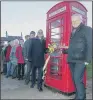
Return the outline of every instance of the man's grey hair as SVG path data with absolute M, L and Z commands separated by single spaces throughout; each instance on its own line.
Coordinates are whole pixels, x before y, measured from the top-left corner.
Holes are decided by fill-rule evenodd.
M 15 45 L 16 43 L 19 44 L 19 40 L 17 39 L 16 39 L 12 42 L 14 42 Z
M 74 16 L 78 16 L 79 17 L 81 22 L 83 22 L 83 20 L 82 15 L 78 14 L 74 14 L 70 17 L 72 18 Z

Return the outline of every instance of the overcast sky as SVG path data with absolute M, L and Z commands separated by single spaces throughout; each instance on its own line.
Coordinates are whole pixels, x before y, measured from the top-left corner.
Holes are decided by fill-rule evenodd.
M 61 1 L 43 1 L 45 2 L 41 1 L 37 2 L 38 1 L 21 1 L 23 2 L 19 1 L 5 1 L 1 2 L 1 36 L 5 36 L 5 32 L 7 31 L 9 36 L 10 35 L 15 36 L 15 35 L 20 36 L 22 31 L 24 37 L 25 35 L 29 34 L 29 32 L 33 30 L 33 31 L 37 32 L 39 28 L 40 29 L 43 29 L 44 33 L 45 36 L 46 32 L 46 14 L 49 9 L 56 4 L 60 2 Z M 82 1 L 81 3 L 87 8 L 88 12 L 87 16 L 88 18 L 88 26 L 91 26 L 92 28 L 92 2 L 90 1 Z

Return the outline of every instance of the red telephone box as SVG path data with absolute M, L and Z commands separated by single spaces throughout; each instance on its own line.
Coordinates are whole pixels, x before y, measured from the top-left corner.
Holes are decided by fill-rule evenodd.
M 60 45 L 63 45 L 68 46 L 69 44 L 69 42 L 70 34 L 72 30 L 71 19 L 71 15 L 77 13 L 81 14 L 83 18 L 83 23 L 86 24 L 87 24 L 87 10 L 81 3 L 74 1 L 63 1 L 65 2 L 61 2 L 52 7 L 47 13 L 47 17 L 46 34 L 47 32 L 46 37 L 46 47 L 48 47 L 48 44 L 55 43 L 56 43 L 56 45 L 60 47 Z M 48 86 L 56 89 L 63 92 L 64 93 L 69 93 L 67 94 L 75 92 L 75 87 L 73 83 L 71 74 L 69 66 L 67 63 L 67 56 L 66 54 L 62 54 L 62 51 L 60 50 L 58 50 L 51 54 L 50 62 L 49 60 L 47 67 L 47 71 L 44 82 L 46 83 L 44 84 Z M 84 82 L 86 86 L 86 72 L 84 76 Z M 46 56 L 48 56 L 47 54 Z

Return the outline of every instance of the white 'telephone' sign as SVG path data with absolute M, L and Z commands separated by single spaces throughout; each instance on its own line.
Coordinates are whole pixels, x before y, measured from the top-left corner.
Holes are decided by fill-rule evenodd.
M 85 15 L 85 12 L 73 6 L 72 5 L 72 10 L 73 10 L 83 15 Z
M 49 17 L 51 17 L 57 14 L 66 10 L 66 6 L 63 7 L 49 14 Z

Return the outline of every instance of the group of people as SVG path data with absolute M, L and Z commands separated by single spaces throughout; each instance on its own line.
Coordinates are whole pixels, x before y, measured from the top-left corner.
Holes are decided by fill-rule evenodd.
M 6 78 L 10 77 L 11 75 L 13 80 L 15 78 L 18 77 L 19 81 L 21 77 L 23 80 L 24 74 L 24 62 L 25 64 L 23 55 L 22 51 L 23 53 L 23 48 L 24 40 L 23 39 L 17 40 L 19 39 L 14 39 L 16 40 L 9 41 L 8 44 L 4 45 L 4 48 L 3 46 L 1 53 L 2 51 L 1 55 L 2 54 L 1 58 L 2 56 L 2 61 L 1 61 L 3 68 L 3 72 L 6 76 Z M 21 72 L 21 68 L 22 70 L 22 75 Z
M 30 36 L 31 37 L 26 37 L 27 39 L 25 42 L 25 44 L 23 40 L 16 40 L 9 42 L 9 45 L 3 49 L 5 57 L 5 61 L 7 62 L 7 68 L 6 77 L 12 76 L 12 78 L 14 78 L 18 75 L 18 80 L 23 79 L 24 73 L 24 65 L 27 65 L 27 68 L 25 76 L 25 83 L 28 84 L 30 80 L 30 73 L 31 75 L 31 88 L 34 88 L 36 81 L 36 70 L 37 72 L 37 77 L 38 75 L 37 82 L 37 87 L 39 91 L 42 91 L 42 84 L 43 68 L 45 61 L 44 54 L 47 53 L 47 49 L 48 50 L 45 45 L 45 40 L 43 35 L 43 31 L 40 29 L 38 32 L 36 38 L 35 35 L 36 35 L 34 31 L 31 31 Z M 86 94 L 85 87 L 83 81 L 84 72 L 86 68 L 86 64 L 87 65 L 91 62 L 92 58 L 92 28 L 89 27 L 83 24 L 83 19 L 81 15 L 79 14 L 73 14 L 71 18 L 72 23 L 72 27 L 73 27 L 69 42 L 69 47 L 63 46 L 61 47 L 63 48 L 62 51 L 63 54 L 68 54 L 67 60 L 67 64 L 68 62 L 72 74 L 72 78 L 75 86 L 76 88 L 76 95 L 74 100 L 83 100 L 86 98 Z M 18 74 L 16 72 L 17 65 L 18 67 Z M 4 72 L 5 74 L 5 69 Z
M 19 79 L 17 80 L 23 79 L 21 80 L 25 79 L 25 84 L 28 84 L 31 79 L 31 86 L 29 87 L 33 88 L 34 88 L 34 87 L 36 83 L 36 76 L 37 78 L 37 87 L 39 91 L 40 91 L 44 90 L 42 88 L 42 84 L 43 68 L 45 60 L 45 56 L 44 55 L 46 52 L 45 41 L 43 33 L 43 30 L 40 29 L 37 34 L 33 31 L 30 32 L 30 35 L 25 36 L 26 40 L 25 43 L 23 39 L 16 39 L 12 41 L 8 42 L 8 45 L 6 45 L 2 48 L 3 66 L 3 72 L 6 76 L 7 79 L 8 77 L 12 76 L 12 79 L 17 78 Z

